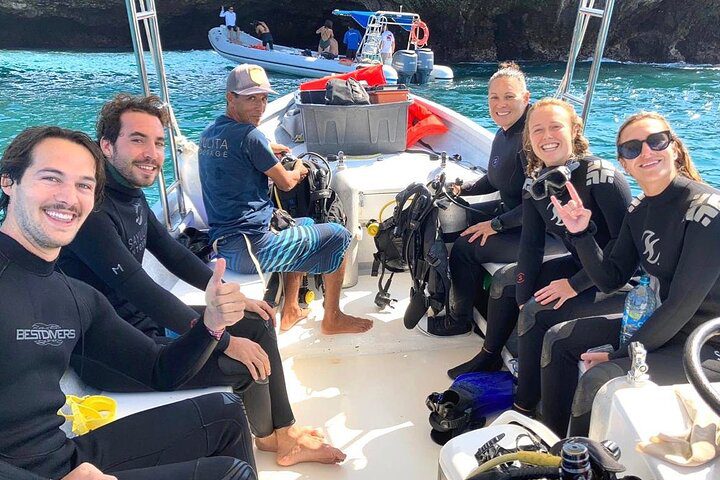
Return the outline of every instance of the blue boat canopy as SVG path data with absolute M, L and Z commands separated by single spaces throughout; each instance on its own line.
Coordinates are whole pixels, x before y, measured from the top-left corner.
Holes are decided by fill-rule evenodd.
M 371 16 L 376 15 L 377 12 L 340 10 L 336 9 L 332 13 L 338 16 L 348 16 L 352 18 L 365 30 Z M 383 12 L 382 14 L 387 18 L 391 19 L 405 30 L 410 31 L 412 27 L 413 20 L 418 17 L 416 14 L 395 12 Z

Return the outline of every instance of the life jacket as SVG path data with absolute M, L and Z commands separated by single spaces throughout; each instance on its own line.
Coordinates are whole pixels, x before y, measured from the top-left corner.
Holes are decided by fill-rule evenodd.
M 314 79 L 301 83 L 299 87 L 300 91 L 317 90 L 324 90 L 329 79 L 339 79 L 346 80 L 350 78 L 360 81 L 365 80 L 369 86 L 374 86 L 386 84 L 387 82 L 385 78 L 382 65 L 376 65 L 360 68 L 344 74 L 327 76 L 319 79 Z
M 391 301 L 388 289 L 394 273 L 409 270 L 412 280 L 410 295 L 410 303 L 404 315 L 404 323 L 407 329 L 413 329 L 425 314 L 438 315 L 449 303 L 450 281 L 449 273 L 448 252 L 442 237 L 442 231 L 438 219 L 438 209 L 433 195 L 425 184 L 414 183 L 396 195 L 396 205 L 393 216 L 381 225 L 375 239 L 377 249 L 372 274 L 376 276 L 380 265 L 391 273 L 390 280 L 383 286 L 381 276 L 378 283 L 379 292 L 375 302 L 380 306 L 388 305 Z
M 406 147 L 409 148 L 427 135 L 437 135 L 446 133 L 448 128 L 437 115 L 433 114 L 429 109 L 414 100 L 409 106 L 408 111 L 408 121 L 407 128 Z

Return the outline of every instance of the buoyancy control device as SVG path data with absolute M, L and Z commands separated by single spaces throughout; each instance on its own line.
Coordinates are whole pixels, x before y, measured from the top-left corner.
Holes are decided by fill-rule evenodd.
M 443 233 L 438 218 L 438 207 L 437 202 L 440 192 L 444 192 L 444 175 L 427 185 L 420 183 L 413 183 L 396 195 L 396 205 L 392 216 L 380 224 L 374 240 L 377 248 L 372 273 L 374 277 L 382 267 L 382 273 L 378 282 L 379 291 L 374 302 L 381 308 L 393 302 L 388 291 L 393 274 L 409 270 L 412 280 L 409 305 L 404 316 L 404 323 L 407 329 L 413 329 L 427 312 L 437 316 L 449 303 L 450 281 L 447 249 L 443 240 Z M 382 283 L 385 270 L 391 272 L 387 283 Z
M 340 199 L 331 187 L 332 173 L 329 161 L 337 161 L 337 156 L 330 155 L 326 158 L 315 152 L 305 152 L 296 157 L 286 154 L 280 161 L 286 170 L 292 170 L 295 166 L 295 162 L 301 161 L 308 170 L 306 178 L 289 191 L 283 191 L 273 184 L 271 191 L 271 196 L 276 208 L 285 212 L 294 219 L 304 217 L 312 218 L 316 223 L 336 223 L 346 226 L 347 218 Z M 299 297 L 299 302 L 306 305 L 315 299 L 315 292 L 323 289 L 322 275 L 315 275 L 315 291 L 308 284 L 307 276 L 303 276 Z M 280 285 L 278 275 L 274 274 L 270 279 L 268 289 L 274 291 L 266 294 L 265 299 L 276 305 L 279 301 Z
M 296 158 L 289 155 L 284 156 L 280 163 L 288 170 L 293 170 L 296 161 L 302 161 L 308 171 L 307 177 L 292 189 L 288 191 L 283 191 L 273 185 L 272 197 L 276 207 L 287 211 L 293 218 L 308 217 L 319 223 L 333 222 L 345 225 L 347 219 L 341 202 L 335 191 L 330 186 L 332 179 L 332 172 L 328 160 L 333 160 L 333 156 L 328 156 L 328 159 L 314 152 L 306 152 Z

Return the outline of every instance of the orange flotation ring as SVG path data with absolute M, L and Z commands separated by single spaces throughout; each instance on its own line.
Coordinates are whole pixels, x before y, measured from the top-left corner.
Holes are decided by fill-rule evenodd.
M 427 135 L 437 135 L 446 133 L 448 128 L 437 115 L 433 114 L 429 109 L 415 101 L 409 105 L 408 112 L 408 118 L 406 148 L 409 148 Z
M 416 45 L 416 47 L 423 47 L 428 44 L 429 36 L 429 29 L 426 23 L 421 20 L 413 23 L 412 28 L 410 34 L 410 43 Z M 422 36 L 418 35 L 422 32 Z

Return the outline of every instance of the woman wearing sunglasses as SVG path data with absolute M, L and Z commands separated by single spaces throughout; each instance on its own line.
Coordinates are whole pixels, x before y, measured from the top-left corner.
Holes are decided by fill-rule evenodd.
M 524 183 L 526 162 L 522 146 L 522 137 L 530 94 L 526 86 L 525 75 L 515 62 L 503 62 L 488 82 L 488 105 L 491 118 L 499 127 L 494 138 L 489 158 L 487 174 L 475 183 L 465 185 L 457 192 L 461 195 L 480 195 L 498 192 L 501 199 L 473 205 L 476 211 L 471 214 L 471 226 L 462 232 L 455 241 L 450 255 L 451 291 L 451 314 L 446 326 L 438 326 L 435 330 L 444 330 L 454 334 L 468 332 L 473 322 L 473 312 L 475 296 L 484 274 L 482 264 L 489 262 L 516 262 L 520 238 L 520 227 L 522 216 L 522 188 Z M 488 369 L 499 369 L 501 365 L 500 357 L 483 350 L 478 356 L 448 371 L 451 379 L 464 372 Z
M 554 98 L 547 98 L 539 101 L 529 109 L 523 140 L 528 162 L 528 184 L 523 202 L 523 227 L 516 276 L 516 302 L 522 310 L 518 320 L 518 388 L 514 408 L 522 412 L 533 412 L 540 399 L 540 381 L 541 365 L 547 361 L 543 346 L 544 334 L 561 338 L 565 333 L 561 326 L 552 328 L 568 320 L 590 316 L 622 312 L 624 298 L 621 294 L 607 295 L 600 293 L 584 270 L 572 244 L 564 238 L 565 229 L 550 200 L 551 194 L 567 201 L 569 197 L 568 189 L 571 184 L 596 220 L 598 244 L 602 247 L 611 246 L 617 238 L 631 195 L 628 184 L 624 177 L 611 163 L 590 154 L 588 141 L 582 134 L 582 120 L 568 103 Z M 546 232 L 554 236 L 561 237 L 570 254 L 543 262 Z M 506 339 L 511 332 L 517 317 L 488 318 L 489 328 L 502 329 Z M 573 377 L 562 377 L 561 381 L 574 385 Z
M 598 246 L 598 218 L 579 193 L 570 188 L 570 198 L 553 199 L 553 203 L 590 278 L 604 291 L 611 291 L 625 284 L 639 266 L 658 280 L 661 304 L 629 341 L 642 342 L 648 352 L 647 359 L 652 380 L 659 385 L 686 383 L 682 359 L 683 345 L 689 333 L 705 321 L 720 315 L 720 191 L 703 183 L 686 148 L 660 114 L 642 112 L 629 117 L 620 128 L 616 141 L 619 161 L 625 170 L 637 181 L 643 193 L 633 200 L 613 248 L 602 251 Z M 590 413 L 595 394 L 608 380 L 625 374 L 630 366 L 627 349 L 619 347 L 620 319 L 582 319 L 567 338 L 557 344 L 552 361 L 542 371 L 543 403 L 563 414 L 554 429 L 564 432 L 573 402 L 570 435 L 587 435 Z M 720 381 L 720 363 L 715 358 L 713 346 L 706 345 L 701 353 L 706 374 L 711 381 Z M 574 399 L 570 383 L 559 379 L 577 378 L 577 361 L 580 357 L 590 368 L 580 380 Z M 616 350 L 610 352 L 584 353 L 588 348 L 610 343 Z

